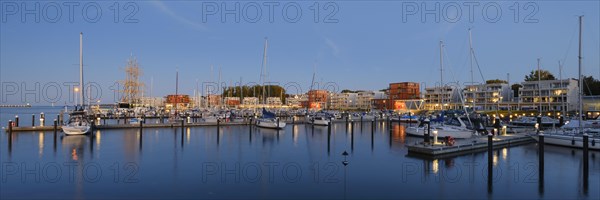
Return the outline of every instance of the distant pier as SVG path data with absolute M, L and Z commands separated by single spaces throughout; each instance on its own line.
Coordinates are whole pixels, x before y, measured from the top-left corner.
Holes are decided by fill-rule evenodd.
M 0 105 L 0 108 L 27 108 L 32 106 L 29 104 L 21 104 L 19 105 Z

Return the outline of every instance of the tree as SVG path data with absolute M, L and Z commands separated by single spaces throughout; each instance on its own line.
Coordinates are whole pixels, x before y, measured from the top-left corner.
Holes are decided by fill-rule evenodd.
M 487 79 L 486 84 L 494 84 L 498 83 L 503 84 L 501 83 L 507 84 L 509 83 L 505 80 L 495 79 L 492 80 L 488 80 Z
M 225 88 L 223 93 L 223 97 L 239 97 L 242 95 L 245 97 L 255 97 L 262 98 L 263 90 L 263 86 L 257 85 L 253 86 L 242 86 L 242 88 L 238 87 L 240 86 L 234 87 L 229 87 Z M 286 94 L 285 89 L 280 86 L 276 85 L 265 85 L 264 88 L 265 97 L 280 97 L 282 102 L 285 102 Z
M 513 97 L 519 97 L 519 89 L 523 87 L 522 85 L 518 84 L 515 84 L 511 85 L 511 88 L 513 92 Z
M 527 81 L 537 81 L 538 79 L 538 74 L 541 74 L 540 79 L 543 80 L 556 80 L 556 79 L 553 74 L 546 70 L 534 70 L 536 71 L 531 71 L 529 75 L 526 75 L 524 80 Z
M 587 96 L 596 95 L 600 95 L 600 80 L 595 79 L 591 76 L 584 76 L 583 79 L 583 94 Z
M 357 93 L 357 91 L 347 90 L 349 89 L 345 89 L 340 92 L 342 93 Z

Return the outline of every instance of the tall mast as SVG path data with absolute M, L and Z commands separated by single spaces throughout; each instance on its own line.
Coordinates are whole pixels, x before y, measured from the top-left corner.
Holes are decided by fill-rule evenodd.
M 541 99 L 541 79 L 540 62 L 540 58 L 538 58 L 537 61 L 537 66 L 538 84 L 538 113 L 541 117 L 541 104 L 542 106 Z
M 224 96 L 221 83 L 221 66 L 219 66 L 218 78 L 218 82 L 217 84 L 218 88 L 217 93 L 221 92 L 220 98 L 218 102 L 219 102 L 219 104 L 218 108 L 221 108 L 223 105 L 223 98 Z
M 84 104 L 84 93 L 85 89 L 84 88 L 83 69 L 83 34 L 84 33 L 80 32 L 80 54 L 79 58 L 80 78 L 79 82 L 80 96 L 80 102 L 81 106 L 85 107 Z
M 178 68 L 176 71 L 176 84 L 175 99 L 175 112 L 177 115 L 178 100 L 179 100 L 178 95 Z
M 240 104 L 242 104 L 243 96 L 243 92 L 242 81 L 242 77 L 240 77 L 240 85 L 239 89 L 240 95 Z
M 267 66 L 267 53 L 268 43 L 268 39 L 265 37 L 264 49 L 263 54 L 263 65 L 261 69 L 261 80 L 262 88 L 263 104 L 266 104 L 265 89 L 266 76 Z
M 560 60 L 558 61 L 559 67 L 559 71 L 560 87 L 562 91 L 563 86 L 562 71 L 563 66 L 562 65 L 560 61 Z M 561 113 L 560 113 L 563 118 L 564 116 L 565 107 L 564 102 L 564 98 L 562 96 L 564 95 L 561 91 L 561 98 L 560 96 L 561 102 Z
M 582 58 L 583 60 L 582 53 L 582 24 L 583 16 L 579 16 L 579 46 L 578 61 L 578 65 L 579 91 L 579 100 L 578 104 L 579 122 L 579 131 L 581 134 L 582 130 L 582 125 L 583 119 L 582 114 L 583 116 L 582 103 L 583 80 L 582 77 Z
M 445 92 L 443 78 L 443 41 L 441 41 L 439 42 L 440 52 L 440 82 L 441 96 L 440 94 L 441 101 L 440 99 L 441 106 L 441 110 L 445 110 L 443 109 L 444 103 L 444 96 Z
M 308 102 L 307 109 L 306 108 L 307 112 L 311 104 L 310 97 L 310 93 L 313 89 L 314 82 L 316 73 L 316 64 L 313 64 L 313 74 L 310 87 L 308 98 Z M 316 92 L 313 92 L 313 95 L 315 95 L 314 93 Z
M 469 40 L 470 64 L 470 73 L 471 83 L 474 90 L 476 90 L 474 86 L 475 86 L 473 75 L 473 56 L 472 39 L 471 30 L 470 28 L 468 29 L 469 33 Z M 475 106 L 475 91 L 472 91 L 473 96 L 472 99 L 472 106 L 474 112 Z

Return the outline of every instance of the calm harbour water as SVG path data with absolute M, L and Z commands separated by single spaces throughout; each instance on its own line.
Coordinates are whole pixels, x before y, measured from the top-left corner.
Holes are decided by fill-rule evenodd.
M 490 192 L 487 183 L 487 152 L 475 153 L 444 159 L 426 159 L 407 155 L 405 144 L 420 142 L 422 138 L 407 137 L 403 131 L 405 125 L 394 124 L 391 132 L 385 123 L 377 123 L 375 133 L 371 136 L 371 123 L 355 124 L 353 134 L 342 122 L 333 126 L 329 146 L 327 127 L 313 127 L 306 125 L 289 125 L 283 130 L 279 131 L 246 126 L 223 126 L 217 134 L 217 127 L 196 127 L 184 129 L 183 140 L 180 128 L 144 129 L 141 141 L 138 129 L 94 131 L 94 136 L 63 136 L 60 132 L 55 142 L 52 132 L 28 132 L 14 133 L 10 149 L 7 133 L 0 134 L 0 154 L 1 170 L 0 199 L 26 198 L 95 199 L 120 198 L 170 199 L 189 198 L 267 198 L 271 199 L 292 198 L 363 199 L 384 198 L 467 199 L 506 198 L 529 199 L 600 199 L 600 152 L 590 151 L 589 185 L 587 192 L 583 186 L 582 167 L 582 151 L 561 147 L 545 146 L 544 184 L 540 184 L 538 172 L 538 148 L 536 144 L 532 144 L 494 150 L 494 181 Z M 21 125 L 31 125 L 31 114 L 36 114 L 36 125 L 40 112 L 46 112 L 49 125 L 61 108 L 36 107 L 32 108 L 0 108 L 0 121 L 3 127 L 17 114 L 21 117 Z M 349 163 L 346 167 L 341 163 L 346 159 Z M 348 157 L 341 156 L 344 151 L 349 153 Z

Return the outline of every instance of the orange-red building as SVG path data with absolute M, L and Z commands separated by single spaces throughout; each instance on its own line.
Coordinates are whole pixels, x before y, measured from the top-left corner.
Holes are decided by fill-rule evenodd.
M 326 105 L 328 97 L 329 92 L 326 90 L 310 90 L 308 93 L 308 101 L 302 101 L 301 104 L 302 107 L 321 109 L 324 109 Z
M 240 103 L 240 98 L 238 97 L 225 97 L 225 105 L 230 106 L 236 106 L 240 105 L 241 101 Z
M 190 103 L 190 99 L 189 95 L 168 95 L 164 98 L 166 98 L 165 105 L 166 108 L 169 109 L 176 107 L 177 107 L 178 110 L 186 109 L 188 108 Z
M 388 104 L 389 100 L 387 99 L 372 99 L 371 102 L 372 109 L 383 110 L 387 109 L 389 106 Z
M 388 98 L 389 98 L 388 109 L 403 109 L 407 106 L 403 102 L 399 102 L 396 100 L 401 100 L 420 99 L 420 92 L 419 83 L 411 82 L 400 82 L 398 83 L 389 83 Z

